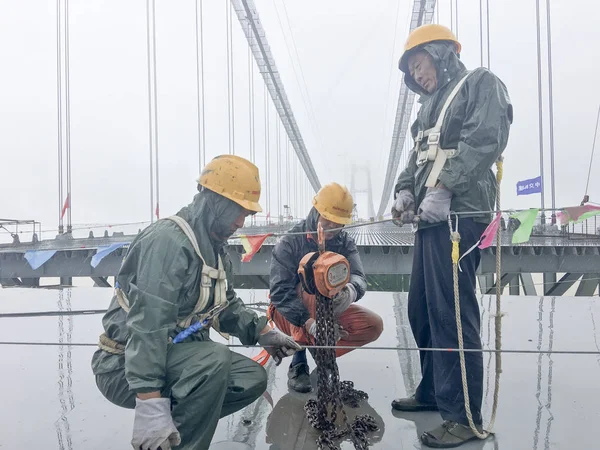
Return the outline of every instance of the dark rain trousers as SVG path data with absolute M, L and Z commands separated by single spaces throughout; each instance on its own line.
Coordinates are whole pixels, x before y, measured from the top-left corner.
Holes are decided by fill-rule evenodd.
M 179 450 L 205 450 L 209 447 L 219 419 L 235 412 L 252 403 L 266 391 L 267 377 L 264 368 L 254 361 L 235 352 L 231 352 L 227 346 L 210 341 L 173 344 L 167 354 L 166 384 L 161 393 L 162 396 L 171 398 L 173 420 L 181 436 L 181 444 L 175 448 Z M 131 409 L 135 408 L 135 392 L 129 390 L 124 369 L 96 375 L 96 382 L 99 389 L 108 400 L 119 406 Z M 116 359 L 124 356 L 114 355 Z
M 415 239 L 413 265 L 408 300 L 408 312 L 411 328 L 417 345 L 422 348 L 458 348 L 451 252 L 450 232 L 447 223 L 438 226 L 417 230 Z M 459 356 L 459 352 L 441 352 L 421 351 L 420 355 L 422 380 L 416 391 L 416 399 L 423 402 L 436 403 L 443 419 L 468 425 L 465 410 Z M 481 349 L 479 308 L 476 293 L 476 270 L 480 261 L 480 252 L 478 247 L 460 261 L 459 282 L 460 303 L 464 348 Z M 479 352 L 466 352 L 465 356 L 470 405 L 474 423 L 481 424 L 481 412 L 483 380 L 483 355 Z M 475 222 L 471 219 L 460 219 L 458 228 L 461 238 L 459 247 L 461 256 L 476 243 L 485 229 L 485 225 Z

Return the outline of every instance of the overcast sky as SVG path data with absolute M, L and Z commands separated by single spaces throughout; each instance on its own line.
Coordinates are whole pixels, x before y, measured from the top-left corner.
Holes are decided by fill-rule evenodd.
M 400 77 L 397 65 L 407 33 L 412 0 L 285 0 L 285 10 L 281 0 L 255 0 L 259 13 L 295 115 L 321 183 L 336 181 L 349 185 L 352 163 L 371 167 L 375 208 L 379 206 L 395 115 Z M 144 0 L 70 0 L 70 63 L 72 188 L 73 224 L 133 222 L 150 220 L 146 9 Z M 0 1 L 0 140 L 3 194 L 0 203 L 0 217 L 41 220 L 44 229 L 56 229 L 59 206 L 57 164 L 56 1 Z M 587 0 L 552 0 L 552 50 L 554 102 L 554 134 L 557 206 L 580 204 L 584 191 L 600 94 L 597 59 L 590 44 L 600 40 L 593 4 Z M 194 0 L 156 1 L 158 116 L 161 216 L 172 214 L 192 198 L 199 169 L 198 148 L 195 10 Z M 514 120 L 506 153 L 503 206 L 518 208 L 539 206 L 539 195 L 516 197 L 516 181 L 539 176 L 539 156 L 535 0 L 490 0 L 490 44 L 491 70 L 505 82 L 514 106 Z M 228 151 L 228 121 L 225 0 L 204 0 L 205 94 L 207 160 Z M 235 153 L 249 157 L 248 47 L 235 13 L 233 17 L 235 132 Z M 469 69 L 480 65 L 479 0 L 460 0 L 458 34 L 463 47 L 462 58 Z M 295 216 L 308 212 L 307 193 L 288 196 L 284 172 L 281 191 L 277 189 L 274 110 L 271 104 L 271 214 L 276 217 L 279 204 L 289 203 Z M 254 64 L 256 160 L 266 189 L 263 84 Z M 543 25 L 544 121 L 547 205 L 550 206 L 546 29 Z M 589 193 L 598 202 L 600 157 L 595 157 Z M 440 1 L 440 22 L 450 25 L 449 0 Z M 366 195 L 357 198 L 360 216 L 367 216 Z M 285 135 L 281 127 L 281 147 L 285 150 Z M 262 204 L 269 211 L 264 193 Z

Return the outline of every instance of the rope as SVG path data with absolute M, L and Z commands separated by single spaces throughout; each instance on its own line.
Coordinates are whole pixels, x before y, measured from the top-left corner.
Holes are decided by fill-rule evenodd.
M 453 285 L 454 295 L 460 366 L 466 416 L 471 430 L 479 439 L 485 439 L 490 435 L 491 431 L 480 432 L 474 423 L 470 406 L 469 394 L 464 351 L 464 346 L 460 305 L 459 285 L 458 272 L 460 235 L 458 229 L 458 216 L 456 220 L 456 229 L 453 231 L 451 217 L 449 216 L 448 221 L 452 246 Z M 495 342 L 496 356 L 495 383 L 492 412 L 488 430 L 492 429 L 495 421 L 498 403 L 500 383 L 501 365 L 501 295 L 502 287 L 500 282 L 501 276 L 501 233 L 499 227 L 496 236 L 496 275 L 497 279 L 496 288 Z M 503 159 L 501 155 L 496 163 L 497 167 L 496 182 L 497 180 L 496 207 L 500 210 L 500 186 L 503 174 Z
M 119 343 L 107 337 L 105 333 L 100 335 L 98 344 L 97 344 L 99 348 L 108 353 L 119 355 L 124 354 L 125 345 Z

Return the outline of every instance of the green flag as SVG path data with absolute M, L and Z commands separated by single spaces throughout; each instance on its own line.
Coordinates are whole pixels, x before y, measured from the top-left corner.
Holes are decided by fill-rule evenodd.
M 538 215 L 539 209 L 535 208 L 530 209 L 516 213 L 510 217 L 519 220 L 520 224 L 519 228 L 513 233 L 512 242 L 513 244 L 517 244 L 527 242 L 530 237 L 534 223 Z

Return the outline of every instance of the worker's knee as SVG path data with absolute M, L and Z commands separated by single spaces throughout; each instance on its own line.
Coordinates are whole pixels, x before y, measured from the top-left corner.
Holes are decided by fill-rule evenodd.
M 207 355 L 198 354 L 199 363 L 203 365 L 210 360 L 210 366 L 213 376 L 221 376 L 227 378 L 231 368 L 232 360 L 231 350 L 226 345 L 220 344 L 215 344 L 211 353 L 207 359 Z
M 105 398 L 115 405 L 129 409 L 135 409 L 135 393 L 129 390 L 129 386 L 125 378 L 124 370 L 117 370 L 110 372 L 96 375 L 96 385 Z
M 172 397 L 179 399 L 185 398 L 191 395 L 197 396 L 201 396 L 207 391 L 218 391 L 226 389 L 231 369 L 232 359 L 231 352 L 227 346 L 220 344 L 215 344 L 205 351 L 202 349 L 189 353 L 187 358 L 182 363 L 182 370 L 176 375 L 177 381 L 172 385 L 171 392 Z
M 250 383 L 247 390 L 249 397 L 254 397 L 253 401 L 262 395 L 266 391 L 267 387 L 267 374 L 265 369 L 259 364 L 252 361 L 252 366 L 247 375 L 248 379 Z
M 373 312 L 369 318 L 369 323 L 368 330 L 369 338 L 371 342 L 377 340 L 383 331 L 383 321 L 381 316 Z

